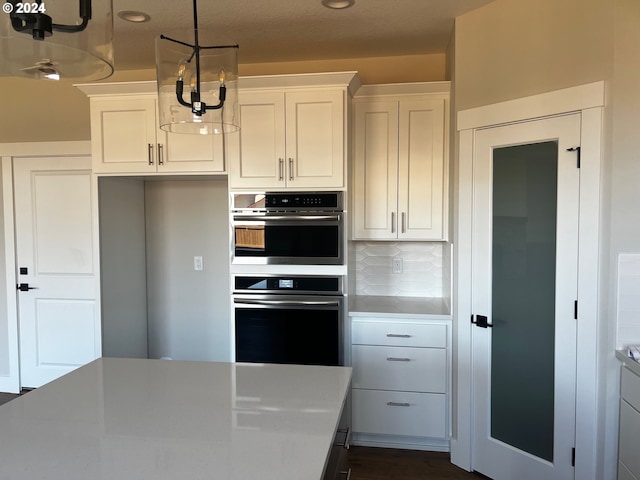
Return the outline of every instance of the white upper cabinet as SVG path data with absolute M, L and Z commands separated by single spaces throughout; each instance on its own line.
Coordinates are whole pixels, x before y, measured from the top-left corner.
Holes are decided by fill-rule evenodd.
M 302 76 L 258 77 L 250 79 L 252 88 L 247 89 L 241 88 L 239 95 L 240 132 L 236 138 L 229 137 L 229 186 L 233 189 L 298 189 L 333 188 L 340 189 L 345 187 L 345 163 L 347 144 L 347 99 L 351 99 L 349 89 L 357 78 L 353 73 L 343 74 L 325 74 Z
M 447 178 L 448 150 L 445 145 L 448 135 L 448 82 L 435 84 L 409 84 L 401 86 L 400 91 L 409 89 L 411 93 L 391 95 L 387 93 L 397 86 L 378 86 L 362 87 L 363 95 L 355 100 L 354 134 L 353 203 L 353 238 L 368 240 L 446 240 L 447 190 Z M 416 93 L 422 88 L 441 92 Z
M 80 86 L 91 98 L 92 169 L 94 173 L 103 174 L 206 173 L 224 173 L 224 145 L 222 135 L 195 135 L 167 133 L 159 128 L 155 90 L 155 82 L 134 82 L 130 84 L 96 84 Z

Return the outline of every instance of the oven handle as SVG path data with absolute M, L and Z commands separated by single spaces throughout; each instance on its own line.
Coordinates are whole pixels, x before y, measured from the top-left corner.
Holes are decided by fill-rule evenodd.
M 339 213 L 335 215 L 246 215 L 234 216 L 234 221 L 241 223 L 247 221 L 258 221 L 262 222 L 269 221 L 301 221 L 299 220 L 312 221 L 340 221 L 341 217 Z
M 241 298 L 242 299 L 234 298 L 234 304 L 260 305 L 265 306 L 289 306 L 293 307 L 300 306 L 333 306 L 338 307 L 341 303 L 337 300 L 264 300 Z

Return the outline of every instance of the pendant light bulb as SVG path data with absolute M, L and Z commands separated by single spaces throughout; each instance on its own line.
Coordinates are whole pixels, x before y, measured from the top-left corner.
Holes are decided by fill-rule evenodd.
M 178 73 L 177 71 L 178 79 L 181 81 L 185 80 L 184 79 L 185 74 L 186 70 L 186 60 L 182 60 L 179 64 L 178 67 Z

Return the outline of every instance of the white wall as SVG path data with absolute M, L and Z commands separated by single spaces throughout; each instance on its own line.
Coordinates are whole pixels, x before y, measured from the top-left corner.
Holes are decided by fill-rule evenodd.
M 231 339 L 228 230 L 229 226 L 227 182 L 225 177 L 218 180 L 177 180 L 147 181 L 145 188 L 147 276 L 149 347 L 149 357 L 211 361 L 231 361 Z M 203 271 L 194 271 L 194 256 L 203 256 Z
M 607 97 L 604 115 L 603 162 L 601 193 L 601 210 L 600 257 L 594 260 L 599 266 L 601 291 L 599 296 L 598 369 L 592 373 L 598 378 L 598 453 L 596 478 L 615 479 L 617 444 L 617 408 L 619 365 L 614 356 L 614 349 L 630 339 L 618 329 L 616 300 L 617 296 L 617 254 L 640 252 L 640 212 L 637 207 L 640 202 L 640 161 L 640 137 L 637 133 L 640 102 L 640 2 L 633 0 L 496 0 L 486 6 L 458 18 L 456 23 L 455 50 L 454 94 L 457 111 L 602 80 L 606 82 Z M 458 190 L 469 189 L 470 185 L 459 185 Z

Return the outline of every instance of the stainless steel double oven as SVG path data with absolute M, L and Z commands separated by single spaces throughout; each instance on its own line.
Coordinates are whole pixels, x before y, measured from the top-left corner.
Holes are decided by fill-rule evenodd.
M 276 193 L 233 193 L 231 200 L 233 305 L 235 328 L 235 358 L 237 362 L 288 363 L 322 365 L 345 365 L 344 246 L 344 232 L 345 224 L 342 192 L 280 192 Z

